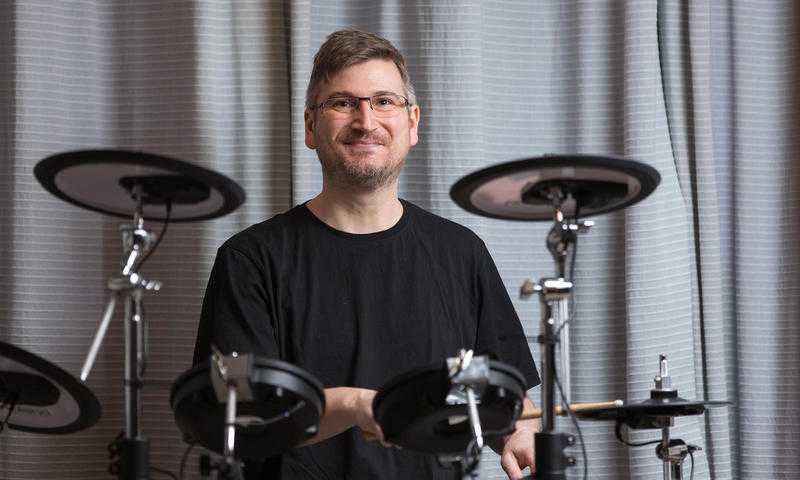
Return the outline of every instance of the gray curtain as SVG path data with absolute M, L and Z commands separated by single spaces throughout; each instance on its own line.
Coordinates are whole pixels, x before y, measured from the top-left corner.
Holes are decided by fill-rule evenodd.
M 119 268 L 118 221 L 65 204 L 41 189 L 31 173 L 38 160 L 61 151 L 94 148 L 137 149 L 181 158 L 231 176 L 247 190 L 248 202 L 234 214 L 210 222 L 172 226 L 146 270 L 166 286 L 145 300 L 151 329 L 142 428 L 152 441 L 151 463 L 175 472 L 184 449 L 168 403 L 170 384 L 190 363 L 201 298 L 217 246 L 232 233 L 312 197 L 322 185 L 316 156 L 303 145 L 303 98 L 313 54 L 329 32 L 349 25 L 379 32 L 396 43 L 407 56 L 422 110 L 421 142 L 410 154 L 401 184 L 402 197 L 474 229 L 488 243 L 537 356 L 538 302 L 515 299 L 522 280 L 551 275 L 554 269 L 543 245 L 547 225 L 489 220 L 463 212 L 449 200 L 448 188 L 465 173 L 499 162 L 549 153 L 592 153 L 628 156 L 658 168 L 663 182 L 649 199 L 627 210 L 595 218 L 598 226 L 581 238 L 576 271 L 576 317 L 572 328 L 573 399 L 580 402 L 621 398 L 637 401 L 648 396 L 660 352 L 669 355 L 673 380 L 684 399 L 730 399 L 736 406 L 676 420 L 675 435 L 704 448 L 694 455 L 695 478 L 797 478 L 800 474 L 800 374 L 798 216 L 800 173 L 798 166 L 798 7 L 791 1 L 448 1 L 302 1 L 266 2 L 57 1 L 39 0 L 0 3 L 0 340 L 29 350 L 77 375 L 106 300 L 105 279 Z M 45 436 L 6 430 L 0 436 L 0 479 L 84 479 L 106 476 L 106 446 L 122 427 L 122 331 L 119 311 L 88 384 L 103 404 L 103 419 L 91 429 L 67 436 Z M 612 424 L 582 422 L 591 478 L 662 478 L 652 448 L 626 448 L 615 442 Z M 504 478 L 494 454 L 485 454 L 484 478 Z M 657 431 L 641 431 L 630 437 L 637 442 L 657 438 Z M 196 477 L 196 451 L 186 469 Z M 580 479 L 582 460 L 570 475 Z

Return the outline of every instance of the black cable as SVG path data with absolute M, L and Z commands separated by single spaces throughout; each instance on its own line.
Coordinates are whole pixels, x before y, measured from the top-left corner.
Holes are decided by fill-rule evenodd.
M 622 437 L 621 430 L 623 423 L 617 420 L 615 427 L 615 434 L 617 439 L 622 443 L 628 446 L 635 447 L 647 446 L 651 445 L 660 444 L 663 440 L 657 440 L 642 442 L 630 442 L 626 440 Z
M 7 425 L 11 415 L 15 408 L 19 397 L 16 393 L 11 392 L 7 396 L 2 402 L 8 406 L 8 412 L 2 422 L 0 422 L 0 432 L 1 434 L 5 427 Z M 7 398 L 11 398 L 10 402 L 6 403 Z
M 152 254 L 157 248 L 161 242 L 167 231 L 169 223 L 171 216 L 172 204 L 170 200 L 167 200 L 166 207 L 166 214 L 162 228 L 160 232 L 157 237 L 155 242 L 145 255 L 141 259 L 133 270 L 134 271 L 139 271 L 144 264 Z
M 571 420 L 577 432 L 581 449 L 583 462 L 583 480 L 588 480 L 588 457 L 583 436 L 575 414 L 569 406 L 565 395 L 557 374 L 556 369 L 553 369 L 553 377 L 562 403 L 566 409 Z
M 168 476 L 174 480 L 178 480 L 178 478 L 175 474 L 164 469 L 159 468 L 151 465 L 150 469 L 155 472 L 159 473 L 163 475 Z
M 187 447 L 182 456 L 179 469 L 179 480 L 183 480 L 185 473 L 185 467 L 190 453 L 196 444 L 197 443 L 190 443 Z
M 689 445 L 688 451 L 690 458 L 691 463 L 690 476 L 689 480 L 693 480 L 694 470 L 695 466 L 695 462 L 692 449 Z

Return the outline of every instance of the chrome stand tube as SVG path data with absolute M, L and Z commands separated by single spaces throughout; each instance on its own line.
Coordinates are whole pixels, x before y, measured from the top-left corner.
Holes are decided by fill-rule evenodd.
M 144 480 L 149 478 L 149 444 L 147 439 L 141 435 L 139 419 L 142 405 L 141 392 L 147 353 L 146 326 L 142 300 L 143 293 L 147 291 L 158 291 L 161 286 L 160 282 L 145 279 L 137 271 L 142 259 L 149 251 L 154 236 L 143 227 L 141 192 L 137 190 L 138 206 L 133 218 L 133 225 L 124 225 L 120 228 L 122 235 L 123 257 L 121 274 L 108 280 L 110 297 L 82 369 L 81 380 L 86 381 L 91 371 L 113 315 L 118 297 L 123 295 L 125 308 L 124 323 L 124 401 L 125 429 L 122 435 L 122 441 L 114 442 L 115 452 L 121 454 L 122 468 L 116 469 L 120 479 Z
M 565 402 L 568 406 L 572 402 L 571 395 L 571 378 L 570 355 L 570 327 L 569 323 L 570 313 L 569 308 L 570 302 L 569 297 L 564 297 L 553 302 L 552 309 L 554 324 L 558 333 L 559 365 L 559 372 L 558 376 L 563 392 Z
M 484 444 L 484 440 L 477 405 L 476 395 L 472 387 L 468 386 L 466 388 L 467 405 L 468 415 L 473 433 L 473 437 L 478 455 L 482 451 Z
M 141 397 L 143 361 L 143 317 L 141 313 L 141 290 L 133 290 L 128 292 L 125 301 L 125 354 L 124 375 L 125 421 L 126 428 L 125 437 L 131 439 L 137 438 L 140 433 L 139 416 L 141 409 Z
M 683 480 L 683 462 L 691 449 L 697 449 L 697 447 L 691 446 L 679 439 L 675 440 L 670 438 L 669 426 L 662 428 L 662 439 L 656 450 L 657 457 L 662 460 L 663 480 Z
M 662 464 L 663 476 L 664 480 L 672 480 L 672 462 L 671 462 L 669 453 L 670 439 L 669 428 L 662 428 L 662 438 L 661 447 L 665 453 Z
M 235 460 L 234 456 L 235 448 L 236 426 L 237 404 L 237 385 L 233 382 L 228 383 L 228 391 L 226 403 L 226 418 L 225 427 L 226 431 L 225 435 L 224 456 L 227 463 L 233 463 Z
M 537 285 L 527 279 L 520 289 L 520 296 L 523 300 L 535 293 L 539 293 L 541 317 L 538 341 L 542 351 L 541 376 L 542 431 L 535 434 L 536 464 L 536 477 L 545 480 L 566 480 L 566 468 L 574 464 L 574 459 L 565 455 L 563 450 L 573 442 L 569 435 L 555 432 L 556 405 L 555 390 L 557 386 L 555 382 L 558 377 L 567 408 L 571 401 L 570 336 L 570 300 L 573 289 L 572 279 L 568 277 L 570 272 L 578 234 L 587 231 L 593 226 L 593 222 L 566 219 L 561 209 L 563 203 L 567 198 L 567 193 L 558 187 L 553 187 L 547 196 L 553 202 L 554 222 L 547 236 L 546 245 L 554 260 L 556 268 L 556 278 L 541 279 Z M 560 351 L 560 369 L 556 364 L 556 347 Z
M 559 341 L 556 331 L 557 320 L 555 311 L 567 303 L 573 286 L 571 282 L 560 279 L 541 279 L 539 286 L 541 313 L 541 318 L 539 342 L 542 346 L 542 431 L 550 432 L 555 430 L 555 408 L 556 404 L 555 389 L 556 347 Z

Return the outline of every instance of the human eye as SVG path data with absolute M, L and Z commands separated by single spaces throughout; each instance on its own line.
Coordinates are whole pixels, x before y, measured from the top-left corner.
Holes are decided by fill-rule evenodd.
M 400 101 L 398 97 L 394 95 L 388 94 L 383 95 L 377 95 L 371 100 L 374 106 L 382 107 L 387 108 L 391 108 L 399 105 Z
M 371 98 L 371 102 L 374 110 L 381 112 L 392 114 L 397 112 L 403 105 L 403 98 L 394 94 L 380 94 Z
M 327 100 L 326 105 L 331 108 L 339 110 L 346 110 L 355 108 L 356 103 L 354 99 L 350 97 L 335 97 Z

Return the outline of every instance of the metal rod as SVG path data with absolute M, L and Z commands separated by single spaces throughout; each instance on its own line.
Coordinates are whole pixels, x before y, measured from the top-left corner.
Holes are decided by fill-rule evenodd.
M 470 422 L 472 429 L 474 438 L 476 442 L 476 446 L 479 452 L 481 451 L 484 445 L 484 439 L 482 433 L 482 429 L 478 412 L 475 393 L 472 387 L 468 386 L 467 385 L 466 390 L 468 413 Z
M 125 412 L 125 437 L 130 439 L 138 437 L 138 391 L 134 385 L 137 369 L 136 365 L 138 345 L 136 327 L 133 317 L 133 299 L 129 292 L 126 292 L 125 305 L 125 341 L 124 386 Z
M 224 455 L 227 460 L 233 460 L 234 456 L 236 429 L 237 400 L 236 383 L 230 382 L 227 387 L 228 388 L 226 406 L 226 413 Z
M 117 296 L 117 292 L 112 292 L 107 303 L 103 316 L 93 339 L 91 346 L 84 363 L 80 375 L 81 381 L 86 381 L 92 369 L 105 336 L 116 306 Z
M 552 432 L 555 428 L 554 378 L 553 374 L 555 366 L 555 351 L 553 325 L 553 319 L 551 315 L 551 305 L 549 301 L 543 299 L 542 306 L 541 330 L 540 334 L 543 340 L 542 345 L 542 386 L 541 390 L 542 404 L 542 431 L 547 432 Z
M 565 399 L 567 404 L 571 403 L 571 377 L 570 354 L 570 326 L 569 321 L 570 317 L 569 304 L 569 296 L 558 300 L 554 304 L 553 312 L 555 324 L 559 330 L 559 340 L 558 344 L 560 355 L 560 359 L 559 378 Z
M 672 477 L 672 463 L 669 446 L 670 444 L 670 438 L 669 427 L 664 427 L 666 428 L 662 428 L 662 441 L 661 445 L 663 454 L 663 476 L 664 480 L 674 480 Z
M 683 480 L 683 477 L 682 462 L 675 462 L 673 463 L 672 464 L 672 470 L 673 480 Z

